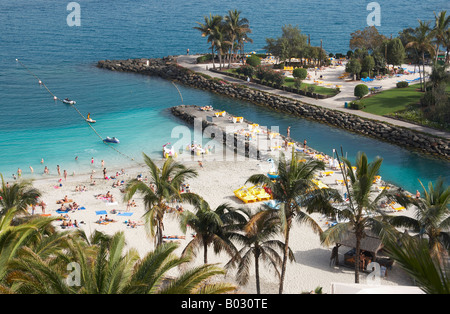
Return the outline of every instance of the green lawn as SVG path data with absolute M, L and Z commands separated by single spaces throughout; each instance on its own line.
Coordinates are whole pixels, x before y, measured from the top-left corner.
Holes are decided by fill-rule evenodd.
M 311 85 L 315 86 L 315 93 L 327 96 L 334 96 L 337 94 L 335 89 L 331 88 L 329 88 L 313 85 L 315 84 L 302 83 L 301 88 L 302 89 Z M 285 78 L 285 83 L 282 85 L 289 87 L 293 87 L 294 85 L 294 78 L 287 77 L 289 78 Z M 236 73 L 236 69 L 227 69 L 223 71 L 225 72 L 232 73 Z M 252 77 L 255 78 L 255 76 Z
M 317 86 L 313 84 L 303 83 L 302 81 L 301 89 L 302 89 L 311 85 L 315 86 L 315 93 L 323 95 L 327 95 L 334 96 L 337 94 L 335 89 L 331 88 L 324 87 L 320 86 Z M 286 78 L 285 81 L 284 85 L 290 87 L 294 87 L 294 78 Z
M 385 115 L 396 112 L 406 109 L 408 105 L 415 104 L 419 102 L 423 94 L 416 90 L 420 89 L 420 84 L 409 85 L 407 88 L 395 88 L 388 90 L 383 91 L 379 93 L 371 95 L 361 100 L 365 107 L 363 111 L 379 115 Z

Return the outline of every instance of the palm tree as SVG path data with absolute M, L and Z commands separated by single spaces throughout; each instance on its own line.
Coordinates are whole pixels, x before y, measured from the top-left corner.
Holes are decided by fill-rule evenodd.
M 14 207 L 17 209 L 16 213 L 26 213 L 27 205 L 32 205 L 37 203 L 37 199 L 41 196 L 41 193 L 36 189 L 32 187 L 31 181 L 23 181 L 15 182 L 11 185 L 5 181 L 2 174 L 0 175 L 2 182 L 0 189 L 0 216 L 4 215 L 10 208 Z
M 194 27 L 194 29 L 198 30 L 202 33 L 202 37 L 207 37 L 207 43 L 211 43 L 211 47 L 213 66 L 215 69 L 215 60 L 214 62 L 215 57 L 214 53 L 215 47 L 216 42 L 215 42 L 214 38 L 216 35 L 215 33 L 218 27 L 222 22 L 222 16 L 218 15 L 214 15 L 214 16 L 210 13 L 209 17 L 207 16 L 204 17 L 204 23 L 201 23 L 197 22 L 198 26 Z
M 435 17 L 435 26 L 433 30 L 435 38 L 436 44 L 436 51 L 435 62 L 439 61 L 438 60 L 439 47 L 445 43 L 445 33 L 448 29 L 450 24 L 450 16 L 446 16 L 446 11 L 441 11 L 437 16 L 435 12 L 434 11 Z
M 16 285 L 18 293 L 63 294 L 138 294 L 181 293 L 185 294 L 200 293 L 222 293 L 231 291 L 236 288 L 232 285 L 223 283 L 209 284 L 204 282 L 213 276 L 224 274 L 224 270 L 212 265 L 206 265 L 189 270 L 170 280 L 167 273 L 177 267 L 189 262 L 189 259 L 176 257 L 173 253 L 177 248 L 177 244 L 171 243 L 161 245 L 141 259 L 134 248 L 124 253 L 125 239 L 123 232 L 119 232 L 111 236 L 101 235 L 91 243 L 87 243 L 79 238 L 74 240 L 70 249 L 73 259 L 79 266 L 79 281 L 75 285 L 69 280 L 71 275 L 66 268 L 59 265 L 55 265 L 27 251 L 20 259 L 16 259 L 10 266 L 14 271 L 9 277 L 10 282 Z
M 393 198 L 394 193 L 392 195 L 385 189 L 372 200 L 371 190 L 374 182 L 382 163 L 383 159 L 378 156 L 369 164 L 366 154 L 361 152 L 357 154 L 356 163 L 356 171 L 353 171 L 350 161 L 344 158 L 343 159 L 347 169 L 351 187 L 348 187 L 349 204 L 343 209 L 334 211 L 340 222 L 322 233 L 321 238 L 322 243 L 328 246 L 332 245 L 347 237 L 350 233 L 354 234 L 356 240 L 355 247 L 356 251 L 355 256 L 355 283 L 359 283 L 359 279 L 361 243 L 362 239 L 366 237 L 369 230 L 373 231 L 375 234 L 379 234 L 387 228 L 381 218 L 384 214 L 378 210 L 381 201 L 384 197 Z M 399 193 L 398 200 L 405 204 Z M 346 176 L 343 181 L 346 182 Z
M 434 63 L 432 67 L 432 71 L 430 75 L 430 80 L 433 90 L 435 89 L 443 83 L 448 83 L 450 80 L 450 75 L 447 70 L 448 66 L 447 64 L 440 65 L 438 62 Z
M 233 10 L 229 10 L 227 14 L 224 19 L 226 24 L 229 35 L 229 40 L 231 43 L 229 64 L 228 67 L 232 66 L 231 65 L 231 54 L 234 53 L 235 48 L 235 44 L 238 39 L 239 38 L 244 36 L 248 33 L 252 33 L 249 27 L 249 21 L 245 18 L 240 18 L 241 11 Z
M 35 256 L 51 256 L 55 258 L 58 255 L 54 245 L 58 246 L 61 242 L 59 240 L 66 235 L 62 234 L 57 235 L 57 240 L 53 235 L 53 230 L 50 224 L 55 218 L 43 217 L 34 217 L 19 224 L 13 223 L 18 211 L 15 207 L 11 207 L 4 215 L 0 217 L 0 290 L 4 289 L 8 290 L 6 280 L 9 270 L 9 265 L 14 259 L 21 255 L 24 247 L 29 246 Z
M 182 252 L 182 256 L 189 254 L 195 254 L 198 248 L 203 247 L 203 252 L 204 264 L 208 264 L 208 247 L 212 245 L 216 254 L 220 253 L 223 249 L 231 256 L 235 254 L 236 249 L 229 238 L 229 233 L 238 228 L 245 220 L 245 215 L 249 215 L 246 209 L 236 209 L 225 203 L 220 205 L 214 210 L 211 209 L 209 204 L 203 200 L 199 200 L 193 203 L 196 210 L 195 214 L 189 211 L 183 212 L 180 219 L 180 226 L 182 231 L 186 233 L 188 227 L 192 228 L 196 234 L 193 240 L 190 241 Z
M 422 75 L 423 79 L 422 91 L 425 91 L 425 57 L 426 53 L 433 55 L 435 50 L 431 42 L 433 34 L 432 30 L 430 27 L 430 22 L 424 22 L 419 19 L 419 26 L 415 29 L 414 33 L 410 36 L 409 41 L 405 48 L 415 48 L 421 56 L 422 59 L 423 71 Z
M 268 267 L 272 267 L 280 280 L 280 274 L 279 269 L 282 264 L 282 258 L 278 252 L 283 252 L 284 248 L 284 243 L 273 238 L 278 234 L 280 228 L 279 217 L 276 210 L 264 207 L 252 216 L 242 230 L 245 233 L 237 232 L 232 235 L 232 239 L 243 245 L 242 249 L 228 262 L 225 268 L 232 268 L 237 266 L 237 271 L 236 275 L 237 281 L 240 285 L 247 285 L 249 278 L 249 270 L 253 259 L 255 268 L 256 289 L 258 295 L 261 293 L 259 270 L 259 264 L 261 259 Z M 289 260 L 294 261 L 294 255 L 289 248 Z
M 431 254 L 429 250 L 429 245 L 427 241 L 419 238 L 404 236 L 401 241 L 390 240 L 384 245 L 389 256 L 397 262 L 401 268 L 405 270 L 415 281 L 418 286 L 427 294 L 450 294 L 450 267 L 448 260 L 439 258 Z
M 160 170 L 152 159 L 143 153 L 145 163 L 149 169 L 149 180 L 148 184 L 140 180 L 136 179 L 131 180 L 127 185 L 124 197 L 125 201 L 131 200 L 138 190 L 143 196 L 146 212 L 144 216 L 146 220 L 146 224 L 147 230 L 151 238 L 155 239 L 155 246 L 161 245 L 163 241 L 163 221 L 166 211 L 170 208 L 169 204 L 173 202 L 189 202 L 200 197 L 193 193 L 180 193 L 181 186 L 186 180 L 197 176 L 197 172 L 175 161 L 171 158 L 167 159 Z
M 219 57 L 219 65 L 220 71 L 222 68 L 222 56 L 224 56 L 226 51 L 227 51 L 229 46 L 231 46 L 231 42 L 227 36 L 227 32 L 226 25 L 225 23 L 219 23 L 221 24 L 215 26 L 213 30 L 213 35 L 212 40 L 214 43 L 215 48 Z
M 450 28 L 449 28 L 444 32 L 443 39 L 443 44 L 446 49 L 446 58 L 445 62 L 448 64 L 450 61 Z
M 415 218 L 404 216 L 398 216 L 390 218 L 390 223 L 397 227 L 403 227 L 410 228 L 421 239 L 427 238 L 430 252 L 435 257 L 442 256 L 448 253 L 450 246 L 450 232 L 448 232 L 450 225 L 450 213 L 449 209 L 450 199 L 450 186 L 445 187 L 443 179 L 439 179 L 434 186 L 432 182 L 428 183 L 428 191 L 419 180 L 424 192 L 424 197 L 413 203 L 416 205 L 416 211 Z
M 279 208 L 278 212 L 281 226 L 281 230 L 284 237 L 284 241 L 283 260 L 280 280 L 279 293 L 282 294 L 283 290 L 287 261 L 289 257 L 289 240 L 290 232 L 294 218 L 300 223 L 305 223 L 312 227 L 315 232 L 321 233 L 321 228 L 307 213 L 301 210 L 301 206 L 308 200 L 312 203 L 313 200 L 321 200 L 320 203 L 325 203 L 324 199 L 329 199 L 330 195 L 335 196 L 334 190 L 328 189 L 326 191 L 318 189 L 312 180 L 316 172 L 324 169 L 324 162 L 313 160 L 304 163 L 299 161 L 298 155 L 292 149 L 292 154 L 290 162 L 286 161 L 284 154 L 281 153 L 278 165 L 279 176 L 274 182 L 265 174 L 257 174 L 250 177 L 247 181 L 256 184 L 265 184 L 272 192 L 273 198 L 279 202 Z

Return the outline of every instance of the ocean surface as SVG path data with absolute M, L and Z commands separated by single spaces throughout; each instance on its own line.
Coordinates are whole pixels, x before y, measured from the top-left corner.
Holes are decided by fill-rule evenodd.
M 188 47 L 193 54 L 207 52 L 209 45 L 193 27 L 210 13 L 225 15 L 228 10 L 237 8 L 251 23 L 253 44 L 246 45 L 246 51 L 262 51 L 267 37 L 278 37 L 281 33 L 281 27 L 286 24 L 298 25 L 304 34 L 310 35 L 312 45 L 320 45 L 320 39 L 326 51 L 346 53 L 349 49 L 350 34 L 367 26 L 368 6 L 370 1 L 353 0 L 345 1 L 302 1 L 298 0 L 244 1 L 182 1 L 167 0 L 103 1 L 89 0 L 77 1 L 80 8 L 80 26 L 69 26 L 67 21 L 69 1 L 0 0 L 0 131 L 0 171 L 9 181 L 20 166 L 25 176 L 31 176 L 29 166 L 34 168 L 34 177 L 39 177 L 47 165 L 53 175 L 57 165 L 71 173 L 87 172 L 91 170 L 90 159 L 95 158 L 94 169 L 100 169 L 100 161 L 105 160 L 106 167 L 131 165 L 130 160 L 103 144 L 72 107 L 55 101 L 30 73 L 17 62 L 16 57 L 42 80 L 51 91 L 60 98 L 68 97 L 77 101 L 77 107 L 84 116 L 88 113 L 98 121 L 94 126 L 102 137 L 114 136 L 122 140 L 117 149 L 138 161 L 142 160 L 142 152 L 160 158 L 162 144 L 175 141 L 171 137 L 171 130 L 180 123 L 170 115 L 168 108 L 181 104 L 180 95 L 172 83 L 161 79 L 132 74 L 106 71 L 95 67 L 98 60 L 149 57 L 184 54 Z M 449 183 L 450 163 L 434 159 L 385 143 L 353 134 L 334 128 L 270 111 L 255 105 L 230 99 L 199 90 L 178 86 L 183 97 L 184 104 L 210 105 L 244 117 L 261 125 L 278 127 L 282 132 L 291 125 L 291 136 L 300 141 L 307 139 L 309 145 L 328 154 L 341 147 L 350 159 L 354 159 L 358 151 L 365 151 L 371 159 L 379 155 L 384 158 L 381 174 L 383 179 L 414 192 L 419 187 L 418 178 L 424 182 L 433 181 L 443 175 Z M 434 11 L 450 10 L 448 0 L 424 1 L 384 1 L 378 1 L 381 8 L 381 25 L 377 29 L 386 36 L 395 35 L 405 27 L 415 27 L 419 20 L 434 20 Z

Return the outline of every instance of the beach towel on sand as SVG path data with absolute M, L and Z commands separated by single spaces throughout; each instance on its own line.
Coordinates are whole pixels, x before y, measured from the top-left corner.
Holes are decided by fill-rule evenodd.
M 101 210 L 103 211 L 96 211 L 96 215 L 106 215 L 107 213 L 107 211 L 105 210 Z
M 131 212 L 126 212 L 122 213 L 118 213 L 117 216 L 131 216 L 134 214 Z

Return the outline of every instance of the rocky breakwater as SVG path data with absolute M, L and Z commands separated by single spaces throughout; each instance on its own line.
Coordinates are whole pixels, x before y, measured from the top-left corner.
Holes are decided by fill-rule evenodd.
M 195 72 L 177 65 L 175 57 L 167 57 L 160 59 L 144 59 L 110 60 L 99 61 L 97 67 L 115 71 L 132 72 L 161 77 L 178 82 L 185 85 L 205 90 L 241 100 L 247 101 L 279 111 L 304 118 L 323 123 L 349 131 L 381 140 L 427 154 L 450 160 L 450 141 L 445 139 L 437 138 L 427 134 L 417 132 L 401 127 L 377 121 L 365 119 L 348 113 L 307 104 L 291 99 L 249 88 L 243 85 L 232 83 L 200 73 Z

